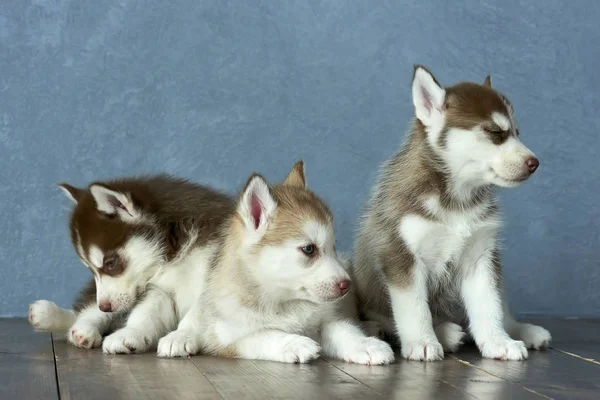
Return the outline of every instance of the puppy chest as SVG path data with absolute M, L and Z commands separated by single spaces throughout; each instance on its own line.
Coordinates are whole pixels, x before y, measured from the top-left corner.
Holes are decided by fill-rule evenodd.
M 472 249 L 482 247 L 477 245 L 480 241 L 495 235 L 495 225 L 487 222 L 460 216 L 443 220 L 433 220 L 415 215 L 410 215 L 403 218 L 399 226 L 399 233 L 404 242 L 412 253 L 429 268 L 435 271 L 447 273 L 446 269 L 449 264 L 457 265 L 461 263 L 465 255 L 472 253 Z

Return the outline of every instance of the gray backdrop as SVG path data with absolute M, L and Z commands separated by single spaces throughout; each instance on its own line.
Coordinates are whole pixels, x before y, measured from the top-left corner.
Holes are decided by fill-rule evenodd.
M 235 192 L 252 171 L 259 171 L 272 181 L 281 179 L 296 159 L 305 159 L 309 185 L 330 203 L 335 213 L 339 249 L 350 250 L 359 209 L 367 197 L 379 164 L 399 146 L 412 113 L 410 86 L 413 63 L 429 65 L 442 83 L 450 84 L 460 80 L 481 80 L 490 72 L 495 85 L 514 102 L 524 141 L 540 158 L 541 166 L 533 179 L 519 189 L 503 192 L 507 226 L 504 233 L 506 274 L 511 301 L 517 312 L 600 317 L 599 220 L 599 105 L 600 1 L 522 0 L 449 2 L 444 0 L 345 1 L 105 0 L 4 0 L 0 2 L 0 208 L 2 219 L 0 246 L 0 316 L 24 315 L 31 300 L 47 297 L 66 307 L 89 275 L 76 257 L 66 231 L 70 203 L 54 185 L 60 180 L 83 186 L 91 180 L 128 174 L 166 171 Z

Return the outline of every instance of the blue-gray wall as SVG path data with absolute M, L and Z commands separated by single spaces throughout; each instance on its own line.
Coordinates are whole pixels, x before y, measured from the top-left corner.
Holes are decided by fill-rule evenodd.
M 297 158 L 305 159 L 309 185 L 326 199 L 335 211 L 339 248 L 349 251 L 360 205 L 365 201 L 377 168 L 400 144 L 413 111 L 409 87 L 414 62 L 428 65 L 445 85 L 464 79 L 480 81 L 490 72 L 496 87 L 508 94 L 515 106 L 523 137 L 542 162 L 534 178 L 519 189 L 504 192 L 506 216 L 505 255 L 508 288 L 514 308 L 521 313 L 600 316 L 599 184 L 600 0 L 522 0 L 449 2 L 444 0 L 347 1 L 97 0 L 5 0 L 0 3 L 0 316 L 25 315 L 29 301 L 47 297 L 66 307 L 89 274 L 72 251 L 66 227 L 70 203 L 54 185 L 58 180 L 84 186 L 90 180 L 129 174 L 166 171 L 234 192 L 252 171 L 260 171 L 272 180 L 281 179 Z

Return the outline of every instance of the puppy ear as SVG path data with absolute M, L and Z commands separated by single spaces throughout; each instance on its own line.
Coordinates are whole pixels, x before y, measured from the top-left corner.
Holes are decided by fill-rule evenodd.
M 445 90 L 439 84 L 432 74 L 424 66 L 416 65 L 415 67 L 412 86 L 412 93 L 416 116 L 427 128 L 440 122 L 443 118 L 443 109 L 445 98 Z
M 127 194 L 112 190 L 102 184 L 92 184 L 90 187 L 90 191 L 95 200 L 98 210 L 110 215 L 115 215 L 126 221 L 134 221 L 139 218 L 141 214 L 137 207 L 134 204 L 129 194 Z
M 63 191 L 67 197 L 77 204 L 85 192 L 85 190 L 72 186 L 66 183 L 59 183 L 61 184 L 57 184 Z
M 242 192 L 238 206 L 238 212 L 243 221 L 247 231 L 251 232 L 252 236 L 255 240 L 259 240 L 264 234 L 273 217 L 276 207 L 276 203 L 272 195 L 267 183 L 261 175 L 254 174 L 249 179 L 243 192 Z
M 487 75 L 483 83 L 483 86 L 490 88 L 492 88 L 492 82 L 491 75 Z
M 306 188 L 306 183 L 304 171 L 304 164 L 302 159 L 295 164 L 283 183 L 283 185 L 291 186 L 301 188 L 303 189 Z

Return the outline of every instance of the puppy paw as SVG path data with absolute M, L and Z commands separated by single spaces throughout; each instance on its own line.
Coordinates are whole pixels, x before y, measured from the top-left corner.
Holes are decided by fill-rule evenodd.
M 509 338 L 502 338 L 500 339 L 492 339 L 482 342 L 481 346 L 479 346 L 483 357 L 486 358 L 501 360 L 524 360 L 528 358 L 528 353 L 525 344 L 521 341 L 514 340 Z
M 280 361 L 287 363 L 305 363 L 311 360 L 319 358 L 321 348 L 319 344 L 313 340 L 307 337 L 298 335 L 293 335 L 293 337 L 283 346 L 281 359 Z
M 374 337 L 368 337 L 363 339 L 347 354 L 343 358 L 345 362 L 369 365 L 383 365 L 393 363 L 395 360 L 394 353 L 389 344 Z
M 445 352 L 452 353 L 456 352 L 463 343 L 466 334 L 461 326 L 457 324 L 450 322 L 443 322 L 436 327 L 435 332 L 437 337 Z
M 36 331 L 45 332 L 52 331 L 54 327 L 59 323 L 59 320 L 62 316 L 62 310 L 53 302 L 45 300 L 39 300 L 29 305 L 28 316 L 28 321 L 33 326 Z
M 438 341 L 432 340 L 422 340 L 424 341 L 402 343 L 401 350 L 402 357 L 408 360 L 421 361 L 431 361 L 442 360 L 444 357 L 444 351 L 442 345 Z
M 76 347 L 88 349 L 99 347 L 102 343 L 102 336 L 97 328 L 93 326 L 89 325 L 81 324 L 83 325 L 75 325 L 69 329 L 67 336 L 67 340 Z
M 549 331 L 542 327 L 531 324 L 520 324 L 519 331 L 518 339 L 524 342 L 525 346 L 529 349 L 533 349 L 540 350 L 548 348 L 550 344 L 551 340 L 551 335 Z
M 186 356 L 197 354 L 198 350 L 198 345 L 196 340 L 188 333 L 184 331 L 174 331 L 159 340 L 157 350 L 157 356 L 162 357 L 188 357 Z
M 144 335 L 142 332 L 135 329 L 125 327 L 118 330 L 104 339 L 103 348 L 103 352 L 106 354 L 121 354 L 142 353 L 148 350 L 152 346 L 152 341 L 150 337 Z

